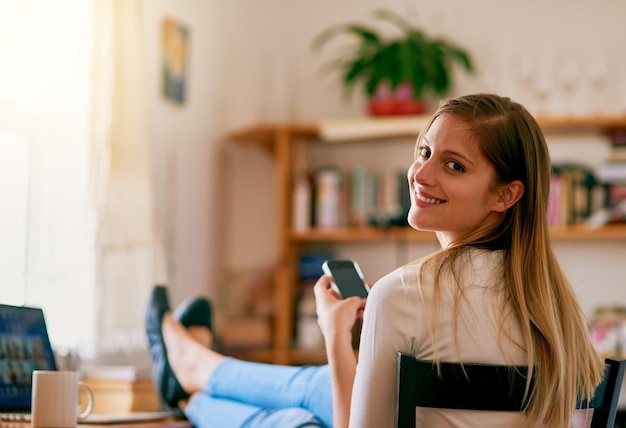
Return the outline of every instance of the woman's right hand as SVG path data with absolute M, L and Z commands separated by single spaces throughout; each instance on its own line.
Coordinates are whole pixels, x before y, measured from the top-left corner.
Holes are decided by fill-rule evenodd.
M 318 323 L 324 336 L 327 341 L 336 336 L 341 336 L 347 334 L 351 340 L 352 328 L 356 320 L 361 317 L 365 305 L 366 299 L 355 296 L 343 299 L 333 290 L 331 277 L 327 275 L 322 275 L 318 280 L 313 289 L 316 299 L 316 310 L 318 318 Z

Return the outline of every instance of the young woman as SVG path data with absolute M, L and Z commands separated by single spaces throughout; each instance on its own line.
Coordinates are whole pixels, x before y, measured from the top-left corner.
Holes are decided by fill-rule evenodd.
M 414 161 L 407 173 L 412 201 L 407 220 L 414 229 L 436 231 L 442 250 L 399 268 L 378 281 L 372 288 L 364 311 L 358 365 L 351 347 L 351 329 L 365 301 L 358 298 L 339 300 L 324 275 L 315 286 L 318 320 L 327 345 L 328 366 L 298 368 L 247 363 L 222 356 L 206 348 L 207 340 L 194 339 L 194 333 L 169 315 L 165 297 L 153 294 L 148 315 L 148 332 L 155 362 L 164 361 L 155 372 L 168 401 L 182 404 L 188 417 L 200 428 L 212 426 L 315 426 L 390 427 L 394 424 L 396 351 L 403 351 L 424 360 L 524 364 L 534 372 L 535 384 L 525 412 L 486 412 L 434 409 L 417 409 L 418 427 L 478 427 L 493 426 L 524 427 L 569 427 L 577 397 L 589 398 L 602 377 L 603 363 L 591 345 L 586 320 L 553 252 L 546 219 L 551 166 L 547 147 L 539 125 L 521 105 L 496 95 L 476 94 L 445 100 L 417 139 Z M 244 418 L 232 419 L 232 412 L 213 404 L 244 406 Z M 166 396 L 163 385 L 177 385 L 182 394 Z M 212 415 L 224 424 L 211 425 L 202 416 Z M 292 411 L 302 422 L 286 424 Z M 267 422 L 266 416 L 283 417 L 281 423 Z

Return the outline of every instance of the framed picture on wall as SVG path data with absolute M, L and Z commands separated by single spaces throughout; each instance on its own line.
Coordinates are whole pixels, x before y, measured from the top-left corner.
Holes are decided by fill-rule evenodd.
M 161 28 L 162 64 L 162 90 L 165 98 L 179 104 L 184 103 L 186 98 L 187 84 L 189 40 L 189 32 L 187 27 L 174 19 L 169 17 L 163 19 Z

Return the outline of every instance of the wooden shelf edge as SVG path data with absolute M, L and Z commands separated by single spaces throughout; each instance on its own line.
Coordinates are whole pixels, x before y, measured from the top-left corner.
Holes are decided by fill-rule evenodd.
M 321 229 L 316 228 L 312 228 L 308 230 L 300 231 L 292 231 L 290 238 L 293 242 L 332 242 L 353 241 L 357 242 L 370 241 L 380 241 L 389 239 L 389 234 L 386 229 L 369 227 L 365 228 L 352 228 L 347 227 L 343 228 Z
M 431 241 L 436 241 L 436 237 L 434 233 L 417 231 L 413 229 L 406 227 L 376 228 L 378 227 L 342 227 L 344 228 L 324 229 L 320 229 L 312 228 L 306 231 L 292 231 L 290 238 L 293 242 L 299 243 L 330 242 L 378 242 L 390 240 Z
M 313 228 L 307 231 L 292 231 L 289 240 L 294 243 L 304 244 L 311 243 L 371 242 L 399 241 L 416 242 L 437 242 L 436 235 L 432 232 L 424 232 L 402 227 L 384 228 L 366 227 L 368 228 L 348 228 L 326 229 L 322 230 Z M 550 232 L 552 238 L 556 240 L 617 240 L 626 239 L 626 224 L 613 224 L 600 227 L 591 227 L 582 225 L 551 227 Z
M 334 141 L 338 142 L 361 141 L 365 139 L 381 139 L 399 137 L 416 137 L 423 126 L 427 123 L 429 116 L 406 116 L 385 118 L 375 117 L 365 117 L 322 120 L 306 122 L 302 121 L 267 123 L 261 123 L 243 128 L 230 134 L 232 141 L 258 144 L 265 147 L 271 147 L 274 140 L 275 133 L 283 131 L 295 137 L 316 138 L 330 142 Z M 617 114 L 613 115 L 557 116 L 536 116 L 538 123 L 544 130 L 593 128 L 602 130 L 617 129 L 626 129 L 626 114 Z
M 288 132 L 293 135 L 305 137 L 317 137 L 319 134 L 319 127 L 316 123 L 300 122 L 287 122 L 283 123 L 261 123 L 243 128 L 230 134 L 230 138 L 234 141 L 239 142 L 245 142 L 265 144 L 273 140 L 275 133 L 282 131 Z
M 556 227 L 551 227 L 550 231 L 552 239 L 559 240 L 621 240 L 626 239 L 626 224 L 611 224 L 599 227 L 592 227 L 584 225 L 580 225 Z
M 598 128 L 602 129 L 621 128 L 626 128 L 626 114 L 619 114 L 617 115 L 600 115 L 578 116 L 537 116 L 536 118 L 541 127 L 545 129 L 588 128 Z
M 307 138 L 319 138 L 319 128 L 316 124 L 310 123 L 286 123 L 282 124 L 260 123 L 262 124 L 253 125 L 230 134 L 230 139 L 241 144 L 251 144 L 259 146 L 273 157 L 276 153 L 275 144 L 277 140 L 277 136 L 282 132 L 287 133 L 292 138 L 296 137 Z

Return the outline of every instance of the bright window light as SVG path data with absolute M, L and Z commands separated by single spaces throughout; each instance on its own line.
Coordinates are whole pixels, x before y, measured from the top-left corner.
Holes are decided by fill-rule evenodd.
M 0 303 L 40 306 L 44 309 L 51 339 L 54 345 L 65 347 L 79 347 L 94 329 L 95 237 L 95 213 L 90 192 L 89 169 L 91 142 L 92 49 L 94 42 L 94 2 L 89 0 L 32 0 L 0 1 L 0 196 L 2 203 L 0 217 Z
M 2 208 L 0 212 L 0 261 L 0 277 L 3 285 L 0 289 L 0 302 L 16 305 L 22 305 L 25 301 L 25 283 L 27 239 L 28 198 L 29 191 L 29 162 L 30 144 L 27 138 L 0 128 L 0 194 L 0 201 L 2 201 Z

